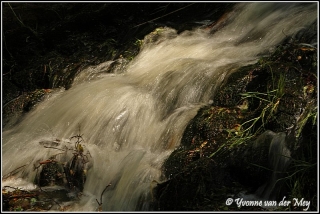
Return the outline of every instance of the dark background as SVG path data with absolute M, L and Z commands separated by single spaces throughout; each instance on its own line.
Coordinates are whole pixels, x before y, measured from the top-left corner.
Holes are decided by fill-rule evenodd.
M 228 10 L 232 8 L 232 3 L 170 3 L 166 2 L 160 3 L 77 3 L 12 3 L 2 3 L 2 67 L 3 103 L 7 103 L 14 98 L 24 93 L 38 89 L 62 87 L 69 88 L 75 75 L 86 66 L 98 64 L 104 61 L 116 59 L 121 55 L 128 58 L 137 54 L 139 50 L 135 43 L 138 39 L 142 40 L 144 36 L 161 26 L 174 27 L 178 32 L 209 23 L 213 23 Z

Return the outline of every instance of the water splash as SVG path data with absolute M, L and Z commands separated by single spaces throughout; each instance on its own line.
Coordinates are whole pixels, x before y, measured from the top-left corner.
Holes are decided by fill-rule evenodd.
M 159 38 L 153 40 L 147 37 L 140 53 L 127 67 L 126 71 L 108 75 L 96 76 L 92 79 L 82 77 L 69 91 L 61 90 L 41 103 L 18 124 L 14 126 L 8 126 L 3 129 L 2 156 L 2 170 L 3 176 L 21 166 L 26 166 L 14 176 L 32 184 L 36 175 L 34 164 L 56 154 L 57 150 L 44 148 L 41 142 L 59 139 L 60 147 L 70 146 L 69 138 L 78 134 L 83 135 L 85 149 L 90 152 L 91 158 L 87 168 L 87 178 L 81 200 L 70 209 L 80 211 L 96 211 L 98 206 L 97 201 L 107 184 L 112 184 L 103 195 L 103 211 L 121 211 L 148 210 L 152 201 L 151 188 L 154 180 L 162 181 L 160 167 L 165 159 L 179 143 L 184 130 L 189 121 L 196 115 L 198 109 L 210 101 L 223 81 L 239 67 L 256 62 L 261 55 L 266 54 L 287 37 L 291 36 L 317 19 L 317 4 L 287 3 L 244 3 L 238 5 L 217 32 L 199 28 L 179 34 L 173 29 L 165 28 L 155 32 Z M 106 65 L 91 68 L 95 74 L 102 73 Z M 65 162 L 70 156 L 57 156 L 61 162 Z
M 267 166 L 270 171 L 270 178 L 253 193 L 247 194 L 244 190 L 237 195 L 247 201 L 261 201 L 263 202 L 261 207 L 271 210 L 277 208 L 278 204 L 277 200 L 282 196 L 284 178 L 286 174 L 285 173 L 291 162 L 291 153 L 287 146 L 288 142 L 288 137 L 286 133 L 282 132 L 276 133 L 272 131 L 267 130 L 258 137 L 253 144 L 253 148 L 260 150 L 264 147 L 268 148 L 268 162 Z
M 284 174 L 291 162 L 291 151 L 287 148 L 286 133 L 274 133 L 270 131 L 265 132 L 267 133 L 261 134 L 263 135 L 268 134 L 271 139 L 269 150 L 269 167 L 273 170 L 270 179 L 266 184 L 262 186 L 256 191 L 256 195 L 261 198 L 268 200 L 276 200 L 280 194 L 282 189 L 281 188 L 283 181 Z

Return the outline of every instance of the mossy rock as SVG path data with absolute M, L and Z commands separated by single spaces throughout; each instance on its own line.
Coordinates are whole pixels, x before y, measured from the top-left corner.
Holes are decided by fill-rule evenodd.
M 238 71 L 229 74 L 227 81 L 222 83 L 214 97 L 212 105 L 201 108 L 198 113 L 186 128 L 181 141 L 181 146 L 174 150 L 163 165 L 163 172 L 168 180 L 160 184 L 154 189 L 157 200 L 156 209 L 165 211 L 222 210 L 237 210 L 237 207 L 225 207 L 225 201 L 229 195 L 234 195 L 241 191 L 254 192 L 269 180 L 272 170 L 269 161 L 269 150 L 272 133 L 279 133 L 286 138 L 286 143 L 291 153 L 291 161 L 287 172 L 289 176 L 285 178 L 279 189 L 292 197 L 308 197 L 316 204 L 316 193 L 310 189 L 316 188 L 315 175 L 311 170 L 316 168 L 316 143 L 317 93 L 317 49 L 307 43 L 314 40 L 316 34 L 314 24 L 304 32 L 298 34 L 297 38 L 290 38 L 279 45 L 271 56 L 261 58 L 256 64 L 240 68 Z M 264 210 L 259 207 L 242 207 L 240 211 L 249 210 Z M 305 179 L 309 176 L 311 186 L 305 183 L 296 173 Z M 307 164 L 305 168 L 301 168 L 300 162 Z M 240 124 L 240 130 L 234 128 L 236 124 Z M 265 135 L 265 140 L 260 140 Z

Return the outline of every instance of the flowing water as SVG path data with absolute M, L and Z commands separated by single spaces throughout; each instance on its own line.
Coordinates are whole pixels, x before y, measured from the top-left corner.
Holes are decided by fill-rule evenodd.
M 138 56 L 128 64 L 125 70 L 111 74 L 100 74 L 101 70 L 104 66 L 90 68 L 86 77 L 78 80 L 69 90 L 60 90 L 41 103 L 17 124 L 9 124 L 3 128 L 2 149 L 2 172 L 3 176 L 22 166 L 12 179 L 7 179 L 2 185 L 22 186 L 26 188 L 34 188 L 33 182 L 36 175 L 34 164 L 47 159 L 54 154 L 62 163 L 72 156 L 56 155 L 60 150 L 44 147 L 45 142 L 57 141 L 57 148 L 72 148 L 73 144 L 68 138 L 81 134 L 84 140 L 82 144 L 89 161 L 86 166 L 87 176 L 81 199 L 78 203 L 73 205 L 71 209 L 81 211 L 96 211 L 102 192 L 108 184 L 111 184 L 102 195 L 102 211 L 123 211 L 148 210 L 152 197 L 150 190 L 155 181 L 159 182 L 163 180 L 160 168 L 163 162 L 179 144 L 184 130 L 189 121 L 195 116 L 199 108 L 209 103 L 222 81 L 239 67 L 256 62 L 262 55 L 271 53 L 277 44 L 317 20 L 317 3 L 246 3 L 237 5 L 224 22 L 215 32 L 202 28 L 183 32 L 178 35 L 174 29 L 166 29 L 157 31 L 161 36 L 156 42 L 146 41 Z

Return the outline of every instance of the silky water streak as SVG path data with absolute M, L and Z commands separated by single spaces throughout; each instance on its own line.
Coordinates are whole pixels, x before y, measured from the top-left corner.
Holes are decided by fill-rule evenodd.
M 150 191 L 154 180 L 161 182 L 163 178 L 160 169 L 163 162 L 178 145 L 186 125 L 196 114 L 200 107 L 209 103 L 222 81 L 238 68 L 256 62 L 262 55 L 270 53 L 276 45 L 317 20 L 317 3 L 282 3 L 268 2 L 264 3 L 242 3 L 237 5 L 224 24 L 215 32 L 201 28 L 177 34 L 174 29 L 167 28 L 159 29 L 145 38 L 143 46 L 139 54 L 122 73 L 108 74 L 94 80 L 78 82 L 70 90 L 62 90 L 41 103 L 18 123 L 3 128 L 2 149 L 2 175 L 6 174 L 21 166 L 26 166 L 10 180 L 3 183 L 9 182 L 31 188 L 36 175 L 34 164 L 56 154 L 57 150 L 43 147 L 40 142 L 48 142 L 59 139 L 67 144 L 70 137 L 79 134 L 83 137 L 85 150 L 91 152 L 87 166 L 87 177 L 80 201 L 69 209 L 79 211 L 96 211 L 101 194 L 107 185 L 112 184 L 102 195 L 102 211 L 122 211 L 151 210 L 152 195 Z M 155 41 L 150 37 L 155 33 L 160 37 Z

